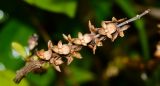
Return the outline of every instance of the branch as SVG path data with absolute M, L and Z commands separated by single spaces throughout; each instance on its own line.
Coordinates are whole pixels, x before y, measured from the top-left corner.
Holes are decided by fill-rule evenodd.
M 116 26 L 119 27 L 120 27 L 134 21 L 141 18 L 143 16 L 147 14 L 152 10 L 148 9 L 146 10 L 142 13 L 139 15 L 137 15 L 134 17 L 121 23 Z
M 31 72 L 37 69 L 41 68 L 43 62 L 41 61 L 34 61 L 26 63 L 26 65 L 24 67 L 17 71 L 16 77 L 12 80 L 16 83 L 19 83 L 23 78 L 24 76 L 30 72 Z

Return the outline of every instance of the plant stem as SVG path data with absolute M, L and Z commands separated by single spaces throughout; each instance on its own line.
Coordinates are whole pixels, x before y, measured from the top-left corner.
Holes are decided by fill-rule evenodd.
M 140 15 L 136 15 L 136 16 L 121 23 L 116 26 L 119 27 L 120 27 L 124 25 L 134 21 L 141 18 L 143 16 L 147 14 L 152 10 L 148 9 L 146 10 L 142 13 Z
M 18 84 L 23 78 L 24 76 L 30 72 L 35 70 L 36 69 L 41 68 L 43 62 L 41 61 L 31 61 L 33 62 L 28 62 L 24 67 L 17 71 L 16 77 L 13 79 L 14 82 Z

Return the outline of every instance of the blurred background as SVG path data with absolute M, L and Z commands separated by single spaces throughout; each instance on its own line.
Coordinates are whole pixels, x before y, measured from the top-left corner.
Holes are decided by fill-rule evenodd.
M 160 31 L 157 26 L 160 22 L 160 0 L 1 0 L 0 3 L 0 86 L 17 86 L 12 80 L 16 73 L 16 71 L 25 65 L 25 63 L 19 55 L 13 55 L 12 52 L 11 44 L 13 41 L 17 42 L 21 44 L 25 47 L 27 44 L 28 39 L 33 33 L 37 33 L 39 36 L 39 40 L 38 49 L 47 49 L 47 42 L 50 38 L 56 44 L 59 40 L 63 40 L 62 34 L 71 34 L 72 37 L 77 37 L 77 33 L 80 32 L 85 33 L 89 32 L 88 27 L 88 19 L 97 27 L 101 27 L 100 24 L 102 20 L 111 20 L 112 17 L 116 17 L 117 19 L 124 18 L 131 18 L 142 12 L 147 9 L 151 9 L 151 13 L 134 22 L 130 23 L 130 27 L 125 33 L 125 37 L 121 38 L 120 37 L 113 42 L 109 38 L 104 42 L 102 47 L 98 47 L 95 55 L 92 54 L 92 50 L 86 47 L 81 50 L 82 57 L 84 58 L 80 60 L 76 59 L 68 66 L 62 67 L 63 72 L 57 72 L 54 68 L 49 68 L 46 72 L 41 74 L 29 73 L 22 81 L 18 86 L 160 86 L 160 67 L 159 63 L 160 59 L 159 57 L 155 57 L 154 55 L 158 41 L 160 41 L 160 35 L 158 32 Z

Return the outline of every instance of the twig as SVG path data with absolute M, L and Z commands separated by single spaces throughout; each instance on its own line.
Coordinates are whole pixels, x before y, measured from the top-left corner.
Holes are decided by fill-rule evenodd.
M 148 9 L 146 10 L 142 13 L 139 15 L 137 15 L 134 17 L 121 23 L 116 26 L 119 27 L 120 27 L 134 21 L 141 18 L 143 16 L 147 14 L 152 10 Z
M 30 72 L 35 71 L 33 70 L 41 68 L 43 62 L 41 61 L 31 61 L 33 62 L 28 62 L 22 69 L 18 70 L 16 76 L 13 80 L 14 82 L 18 84 L 23 78 L 24 76 Z

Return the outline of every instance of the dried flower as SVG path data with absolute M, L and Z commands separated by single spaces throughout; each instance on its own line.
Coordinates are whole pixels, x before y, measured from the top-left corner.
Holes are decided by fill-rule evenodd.
M 79 59 L 82 59 L 82 57 L 80 53 L 76 52 L 74 52 L 73 55 L 73 57 L 75 57 Z
M 37 40 L 38 42 L 38 35 L 36 34 L 34 34 L 29 38 L 28 43 L 29 50 L 33 50 L 35 47 L 36 46 L 38 45 Z
M 82 58 L 81 54 L 77 51 L 81 50 L 81 46 L 72 45 L 71 47 L 71 51 L 69 55 L 66 56 L 68 66 L 73 60 L 73 57 L 80 59 Z
M 62 44 L 61 40 L 60 42 L 59 40 L 57 47 L 55 44 L 55 47 L 54 45 L 52 49 L 55 53 L 62 54 L 66 55 L 69 54 L 71 49 L 70 50 L 70 46 L 66 44 Z
M 74 44 L 80 45 L 87 46 L 87 44 L 91 41 L 94 36 L 90 34 L 84 34 L 83 36 L 81 32 L 78 33 L 78 38 L 74 38 L 73 41 Z
M 89 19 L 88 26 L 91 33 L 92 34 L 96 34 L 98 29 L 95 28 L 94 25 L 92 25 L 90 20 Z
M 160 43 L 158 43 L 156 47 L 156 51 L 154 55 L 156 56 L 154 57 L 160 58 Z
M 68 65 L 73 61 L 73 57 L 72 56 L 68 56 L 66 57 L 67 61 L 67 65 Z
M 48 49 L 52 49 L 53 47 L 53 45 L 50 39 L 48 42 Z
M 62 59 L 58 57 L 59 58 L 52 58 L 50 59 L 50 63 L 55 64 L 57 66 L 62 65 L 60 64 L 64 64 L 63 63 Z
M 124 31 L 129 28 L 129 25 L 125 25 L 121 27 L 117 27 L 117 25 L 120 21 L 121 22 L 125 20 L 124 18 L 122 19 L 117 20 L 114 16 L 112 19 L 112 21 L 103 21 L 102 20 L 101 25 L 103 27 L 98 29 L 98 33 L 102 35 L 105 35 L 113 41 L 118 37 L 118 35 L 121 37 L 125 36 L 124 35 L 123 31 Z
M 37 51 L 37 56 L 41 58 L 41 59 L 48 60 L 50 59 L 52 55 L 52 51 L 50 50 L 44 51 L 43 49 L 39 51 Z
M 55 69 L 60 72 L 61 72 L 60 66 L 56 66 L 55 64 L 52 64 Z
M 70 33 L 67 37 L 65 34 L 62 34 L 64 39 L 68 41 L 70 43 L 72 43 L 73 39 L 71 38 Z

